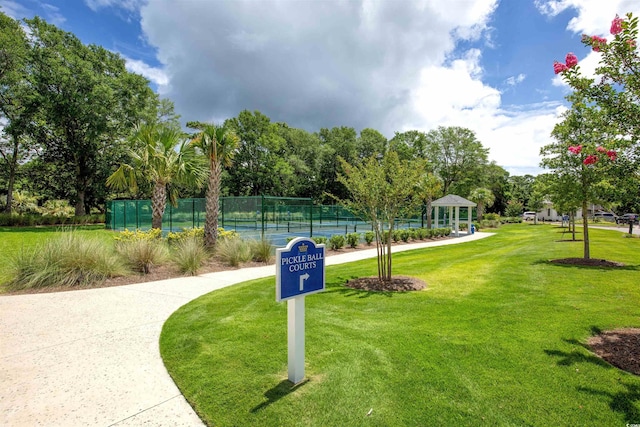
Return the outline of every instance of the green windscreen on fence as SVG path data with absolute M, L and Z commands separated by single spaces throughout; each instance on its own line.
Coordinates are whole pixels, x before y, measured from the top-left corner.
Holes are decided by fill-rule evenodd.
M 300 236 L 328 236 L 353 232 L 364 232 L 372 229 L 371 224 L 357 217 L 344 207 L 337 205 L 314 205 L 311 198 L 295 198 L 264 196 L 248 196 L 244 197 L 220 197 L 218 225 L 226 230 L 233 230 L 247 238 L 261 239 L 266 238 L 275 241 L 284 241 L 288 238 Z M 106 218 L 106 227 L 117 231 L 142 229 L 151 229 L 152 219 L 151 204 L 149 200 L 115 200 L 107 203 Z M 163 232 L 178 232 L 184 229 L 203 227 L 205 219 L 205 198 L 179 199 L 177 207 L 167 203 L 163 217 L 162 226 Z M 414 228 L 425 227 L 424 209 L 423 214 L 417 213 L 413 218 L 400 218 L 396 220 L 396 228 Z M 443 226 L 447 221 L 447 214 L 444 208 L 439 216 Z M 441 225 L 434 223 L 434 228 Z

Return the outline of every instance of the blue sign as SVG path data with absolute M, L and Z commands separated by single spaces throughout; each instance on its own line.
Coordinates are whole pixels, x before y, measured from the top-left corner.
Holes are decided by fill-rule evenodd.
M 325 290 L 325 248 L 323 244 L 317 245 L 311 239 L 300 237 L 290 241 L 286 248 L 276 249 L 276 301 L 282 301 L 300 296 L 319 292 Z

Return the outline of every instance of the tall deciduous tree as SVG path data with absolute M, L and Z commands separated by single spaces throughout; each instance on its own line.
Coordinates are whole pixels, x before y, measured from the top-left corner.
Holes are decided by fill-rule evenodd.
M 33 100 L 36 94 L 28 80 L 29 48 L 27 37 L 19 23 L 0 11 L 0 123 L 2 123 L 2 133 L 0 137 L 0 166 L 6 181 L 6 201 L 5 212 L 10 213 L 12 209 L 13 192 L 20 162 L 24 160 L 28 154 L 30 143 L 27 133 L 36 113 L 36 106 Z
M 194 185 L 199 186 L 203 184 L 207 174 L 205 165 L 201 156 L 197 156 L 193 146 L 184 139 L 181 130 L 165 124 L 144 124 L 137 127 L 132 140 L 139 148 L 130 152 L 131 163 L 122 165 L 107 179 L 106 184 L 113 189 L 137 191 L 139 183 L 148 183 L 152 185 L 152 228 L 161 229 L 168 194 L 170 200 L 173 205 L 177 204 L 178 194 L 176 184 Z
M 349 190 L 351 197 L 347 199 L 337 199 L 356 215 L 372 223 L 376 237 L 376 241 L 378 260 L 378 277 L 381 282 L 388 282 L 392 280 L 392 265 L 391 236 L 395 227 L 395 219 L 414 213 L 422 202 L 417 193 L 417 185 L 425 168 L 424 161 L 419 160 L 413 161 L 399 160 L 397 153 L 390 151 L 381 159 L 374 155 L 359 165 L 352 165 L 340 157 L 340 161 L 344 173 L 338 174 L 338 180 Z
M 83 215 L 95 193 L 102 191 L 104 180 L 112 162 L 115 146 L 124 141 L 135 122 L 155 107 L 157 97 L 148 86 L 148 81 L 141 76 L 128 72 L 123 59 L 117 54 L 95 45 L 85 45 L 71 33 L 65 32 L 37 17 L 25 22 L 28 28 L 31 54 L 30 71 L 30 81 L 36 91 L 39 113 L 43 120 L 32 135 L 43 143 L 45 160 L 56 163 L 58 168 L 73 171 L 72 196 L 75 201 L 76 215 Z
M 216 246 L 218 231 L 218 222 L 219 200 L 221 188 L 221 179 L 224 166 L 230 166 L 239 143 L 239 139 L 232 130 L 224 126 L 219 126 L 209 123 L 199 123 L 191 122 L 186 124 L 188 127 L 200 130 L 192 139 L 192 144 L 203 152 L 207 160 L 209 173 L 208 175 L 206 195 L 206 213 L 204 231 L 204 240 L 207 247 L 212 248 Z
M 443 181 L 443 194 L 454 193 L 466 198 L 471 190 L 484 182 L 483 172 L 488 160 L 488 151 L 477 139 L 474 132 L 468 129 L 460 127 L 441 127 L 426 134 L 427 144 L 426 155 L 433 167 L 435 172 Z

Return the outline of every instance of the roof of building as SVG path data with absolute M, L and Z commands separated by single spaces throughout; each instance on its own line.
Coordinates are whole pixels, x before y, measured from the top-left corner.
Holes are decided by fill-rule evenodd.
M 476 207 L 477 204 L 460 196 L 451 194 L 443 197 L 432 202 L 432 206 L 461 207 Z

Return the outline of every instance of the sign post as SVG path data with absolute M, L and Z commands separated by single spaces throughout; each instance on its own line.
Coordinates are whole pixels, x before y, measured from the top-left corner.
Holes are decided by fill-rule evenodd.
M 310 239 L 301 237 L 293 240 L 284 248 L 276 250 L 276 302 L 287 301 L 288 321 L 288 378 L 293 384 L 297 384 L 303 380 L 305 373 L 305 296 L 311 294 L 323 291 L 325 287 L 325 270 L 324 265 L 325 249 L 324 245 L 317 245 Z

